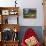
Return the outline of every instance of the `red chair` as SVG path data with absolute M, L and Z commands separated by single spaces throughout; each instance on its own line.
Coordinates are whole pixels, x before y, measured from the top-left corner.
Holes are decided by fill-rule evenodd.
M 33 36 L 36 38 L 38 42 L 37 43 L 35 46 L 41 46 L 41 45 L 38 39 L 37 39 L 37 35 L 36 34 L 32 28 L 28 28 L 26 32 L 25 33 L 24 37 L 22 39 L 21 46 L 27 46 L 27 43 L 26 45 L 25 40 Z

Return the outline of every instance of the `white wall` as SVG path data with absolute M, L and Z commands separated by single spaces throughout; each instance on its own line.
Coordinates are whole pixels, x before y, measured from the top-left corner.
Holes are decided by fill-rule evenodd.
M 43 11 L 42 0 L 17 0 L 18 4 L 19 5 L 16 5 L 20 7 L 20 11 L 19 16 L 20 14 L 19 19 L 19 24 L 22 26 L 43 26 Z M 30 19 L 32 18 L 28 19 L 24 19 L 23 16 L 23 8 L 36 8 L 37 12 L 37 18 L 35 19 Z M 0 6 L 5 7 L 3 6 L 7 7 L 11 6 L 15 6 L 15 5 L 14 1 L 16 0 L 0 0 Z
M 0 6 L 3 7 L 7 7 L 14 6 L 15 3 L 13 2 L 16 0 L 0 0 Z
M 20 25 L 24 26 L 22 25 L 27 26 L 43 26 L 43 11 L 42 0 L 20 0 L 22 1 L 18 1 L 20 6 L 20 11 L 21 9 L 20 14 L 21 15 L 19 19 L 20 21 L 21 19 L 20 24 Z M 32 18 L 28 19 L 24 19 L 23 16 L 23 10 L 22 9 L 24 8 L 36 8 L 37 12 L 37 18 L 35 19 L 30 19 Z

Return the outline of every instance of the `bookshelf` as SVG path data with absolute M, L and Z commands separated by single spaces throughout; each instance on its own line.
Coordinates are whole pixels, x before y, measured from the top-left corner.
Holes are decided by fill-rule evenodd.
M 18 32 L 20 27 L 19 27 L 18 17 L 19 17 L 19 7 L 0 7 L 0 31 L 1 33 L 0 33 L 1 36 L 0 37 L 2 38 L 0 38 L 0 42 L 1 43 L 0 46 L 18 46 L 19 39 L 17 39 L 18 38 Z M 9 36 L 11 36 L 11 39 L 9 39 L 10 37 Z M 15 37 L 15 34 L 16 34 L 16 37 Z M 5 32 L 7 33 L 5 34 Z M 6 37 L 5 35 L 7 35 Z M 12 34 L 14 34 L 12 35 Z M 12 33 L 11 33 L 12 32 Z M 3 37 L 2 37 L 3 36 Z M 17 37 L 17 38 L 16 38 Z M 6 39 L 6 40 L 5 40 Z

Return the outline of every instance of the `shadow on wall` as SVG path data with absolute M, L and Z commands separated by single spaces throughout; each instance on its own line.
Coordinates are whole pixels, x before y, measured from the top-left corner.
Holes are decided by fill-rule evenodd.
M 20 43 L 22 39 L 24 34 L 28 28 L 31 28 L 35 31 L 40 42 L 43 43 L 43 31 L 41 26 L 31 26 L 33 27 L 29 26 L 21 26 L 20 29 L 19 35 Z

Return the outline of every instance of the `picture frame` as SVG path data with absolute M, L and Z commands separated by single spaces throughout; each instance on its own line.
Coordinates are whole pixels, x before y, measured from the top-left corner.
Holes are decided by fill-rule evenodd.
M 36 8 L 24 8 L 23 11 L 23 17 L 26 18 L 36 18 L 36 13 L 37 15 L 36 10 Z
M 11 15 L 16 15 L 18 12 L 15 10 L 10 10 L 9 13 Z
M 9 15 L 9 10 L 2 10 L 2 15 Z

